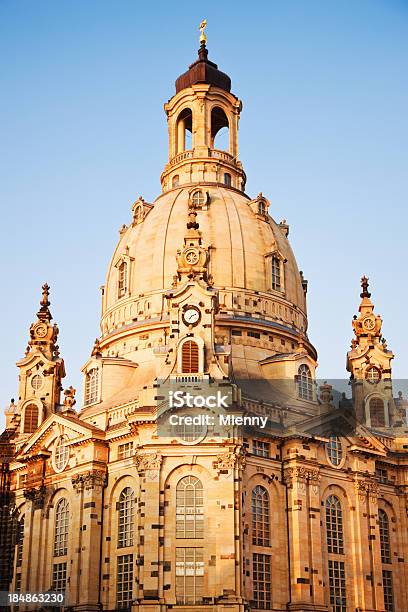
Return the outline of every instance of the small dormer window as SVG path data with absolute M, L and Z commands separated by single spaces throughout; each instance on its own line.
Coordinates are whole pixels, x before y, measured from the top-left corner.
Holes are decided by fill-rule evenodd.
M 93 368 L 86 374 L 85 391 L 85 404 L 90 404 L 96 402 L 98 398 L 99 384 L 99 372 L 97 368 Z
M 273 290 L 280 291 L 281 289 L 281 264 L 280 259 L 276 256 L 272 256 L 271 263 L 272 268 L 271 273 L 271 285 Z
M 261 215 L 266 215 L 266 204 L 264 200 L 260 200 L 258 204 L 258 213 Z
M 134 219 L 135 223 L 138 223 L 142 221 L 144 216 L 144 212 L 143 205 L 140 205 L 136 207 L 134 214 Z
M 191 199 L 192 203 L 195 208 L 199 208 L 203 206 L 205 203 L 205 197 L 202 191 L 200 190 L 196 190 L 192 195 Z
M 122 297 L 126 294 L 127 290 L 127 264 L 126 262 L 122 262 L 119 266 L 118 271 L 118 298 Z

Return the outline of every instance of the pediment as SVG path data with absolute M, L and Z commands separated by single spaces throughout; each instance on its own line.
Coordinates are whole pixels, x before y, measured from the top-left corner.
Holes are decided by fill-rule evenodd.
M 56 437 L 64 435 L 68 438 L 68 443 L 78 443 L 93 438 L 98 438 L 102 440 L 105 438 L 105 433 L 100 429 L 87 423 L 81 421 L 77 417 L 59 414 L 51 414 L 30 437 L 21 449 L 16 458 L 19 461 L 41 452 L 48 452 Z
M 388 454 L 390 448 L 364 425 L 358 422 L 352 412 L 339 408 L 315 416 L 296 425 L 296 429 L 303 433 L 323 438 L 327 438 L 331 435 L 335 435 L 346 439 L 347 440 L 350 451 L 370 452 L 384 456 Z

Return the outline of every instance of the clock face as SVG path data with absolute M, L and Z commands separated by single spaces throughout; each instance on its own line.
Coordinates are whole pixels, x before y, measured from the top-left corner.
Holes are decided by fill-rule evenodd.
M 199 259 L 199 255 L 196 251 L 192 250 L 185 252 L 185 258 L 188 264 L 193 265 L 197 264 L 197 263 Z
M 375 325 L 375 322 L 373 318 L 369 317 L 368 317 L 363 320 L 363 324 L 364 328 L 370 331 L 374 329 Z
M 198 308 L 191 306 L 184 311 L 183 316 L 183 320 L 186 325 L 197 325 L 201 317 L 201 314 Z
M 35 334 L 39 337 L 41 338 L 46 336 L 47 332 L 47 329 L 45 325 L 41 324 L 35 328 Z

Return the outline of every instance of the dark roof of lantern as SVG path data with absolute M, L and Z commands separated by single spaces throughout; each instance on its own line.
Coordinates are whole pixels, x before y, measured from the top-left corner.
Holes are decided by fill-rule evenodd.
M 201 83 L 206 83 L 220 88 L 228 92 L 231 90 L 231 80 L 229 76 L 219 70 L 216 64 L 208 60 L 208 50 L 203 42 L 198 52 L 198 60 L 189 66 L 189 70 L 177 78 L 175 84 L 177 93 L 183 89 L 187 88 L 194 84 Z

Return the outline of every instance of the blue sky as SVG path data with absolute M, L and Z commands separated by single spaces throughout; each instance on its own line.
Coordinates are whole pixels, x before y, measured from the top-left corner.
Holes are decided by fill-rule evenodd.
M 65 384 L 81 388 L 80 367 L 88 357 L 95 337 L 99 335 L 100 293 L 109 259 L 117 241 L 119 227 L 130 220 L 130 205 L 141 194 L 150 202 L 160 193 L 159 177 L 167 158 L 167 134 L 163 104 L 174 94 L 174 81 L 197 56 L 199 20 L 207 17 L 209 57 L 232 77 L 232 91 L 243 100 L 244 108 L 240 124 L 240 156 L 248 176 L 247 191 L 253 197 L 261 190 L 271 201 L 271 213 L 277 221 L 285 217 L 291 226 L 290 237 L 299 265 L 309 282 L 309 334 L 319 353 L 319 377 L 343 378 L 346 355 L 352 334 L 351 320 L 359 305 L 359 280 L 363 272 L 369 276 L 376 309 L 384 318 L 383 333 L 395 353 L 394 378 L 407 377 L 408 347 L 406 263 L 407 259 L 408 139 L 408 2 L 403 0 L 283 1 L 182 3 L 90 0 L 30 1 L 0 0 L 0 79 L 1 163 L 0 167 L 1 245 L 0 271 L 3 287 L 1 302 L 1 409 L 18 393 L 16 361 L 24 355 L 30 323 L 35 320 L 41 285 L 46 280 L 51 286 L 52 313 L 60 328 L 60 348 L 68 369 Z

